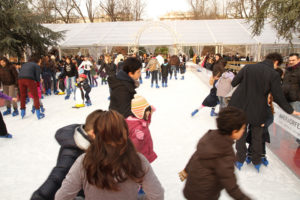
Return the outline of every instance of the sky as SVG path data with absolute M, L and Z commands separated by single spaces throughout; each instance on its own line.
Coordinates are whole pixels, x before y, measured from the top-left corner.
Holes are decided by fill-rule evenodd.
M 146 3 L 145 14 L 141 17 L 145 20 L 151 19 L 152 20 L 159 20 L 159 17 L 169 12 L 174 11 L 186 11 L 190 10 L 190 7 L 186 0 L 141 0 Z M 86 15 L 87 17 L 87 13 L 85 5 L 85 0 L 82 0 L 80 6 L 81 9 L 85 17 Z M 100 0 L 94 0 L 94 5 L 98 5 L 99 1 Z
M 144 17 L 146 19 L 159 19 L 159 17 L 169 12 L 174 11 L 188 11 L 190 8 L 186 0 L 145 0 L 146 4 L 146 9 Z

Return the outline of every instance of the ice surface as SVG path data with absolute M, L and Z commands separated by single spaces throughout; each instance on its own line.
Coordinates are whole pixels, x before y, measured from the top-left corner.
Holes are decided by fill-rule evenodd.
M 101 86 L 92 89 L 91 96 L 92 106 L 79 109 L 72 109 L 75 103 L 72 98 L 66 101 L 63 96 L 51 96 L 43 99 L 46 117 L 38 121 L 36 115 L 32 115 L 30 111 L 32 100 L 28 105 L 26 117 L 22 120 L 20 116 L 14 117 L 8 116 L 4 117 L 9 132 L 13 134 L 13 139 L 0 139 L 0 200 L 25 200 L 29 199 L 33 191 L 37 189 L 45 180 L 56 163 L 59 147 L 54 138 L 56 130 L 64 126 L 75 123 L 84 123 L 86 116 L 95 109 L 107 109 L 109 104 L 108 98 L 109 92 L 107 85 Z M 210 108 L 203 108 L 195 117 L 191 118 L 191 112 L 199 106 L 208 93 L 207 78 L 204 72 L 196 72 L 188 71 L 185 76 L 185 80 L 168 80 L 168 88 L 150 88 L 150 79 L 144 79 L 146 74 L 142 74 L 144 83 L 138 88 L 137 92 L 145 97 L 149 103 L 156 107 L 150 127 L 154 143 L 154 149 L 158 156 L 157 160 L 151 163 L 165 190 L 165 199 L 170 200 L 184 199 L 182 192 L 184 185 L 178 178 L 178 172 L 182 170 L 193 152 L 199 139 L 209 129 L 215 129 L 215 118 L 210 117 Z M 277 157 L 267 150 L 268 158 L 270 162 L 268 167 L 262 166 L 261 173 L 257 173 L 252 165 L 244 166 L 241 171 L 236 171 L 238 181 L 242 189 L 254 199 L 277 199 L 300 200 L 300 181 Z M 231 199 L 224 191 L 220 199 Z

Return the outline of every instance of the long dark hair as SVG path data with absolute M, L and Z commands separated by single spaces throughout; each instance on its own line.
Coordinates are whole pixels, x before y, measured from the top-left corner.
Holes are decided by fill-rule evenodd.
M 98 118 L 95 123 L 94 128 L 95 138 L 88 149 L 87 149 L 85 157 L 83 161 L 83 168 L 85 169 L 88 182 L 100 189 L 104 189 L 117 191 L 119 189 L 117 184 L 125 181 L 129 178 L 137 182 L 141 182 L 145 174 L 145 173 L 142 167 L 142 162 L 136 151 L 132 142 L 128 137 L 129 133 L 127 124 L 122 115 L 115 111 L 104 111 Z

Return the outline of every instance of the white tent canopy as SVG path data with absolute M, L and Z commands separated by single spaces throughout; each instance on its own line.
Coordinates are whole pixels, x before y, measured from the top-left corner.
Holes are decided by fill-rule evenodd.
M 177 21 L 150 21 L 128 22 L 115 22 L 93 23 L 67 24 L 45 24 L 43 25 L 54 31 L 65 31 L 65 36 L 63 40 L 59 41 L 60 48 L 90 47 L 125 46 L 129 47 L 136 46 L 156 46 L 161 45 L 172 46 L 176 45 L 183 46 L 225 45 L 236 45 L 281 44 L 289 44 L 288 40 L 283 40 L 278 38 L 274 29 L 270 24 L 266 24 L 260 36 L 252 37 L 250 25 L 245 20 L 239 19 L 231 19 L 227 20 L 199 20 Z M 294 44 L 300 44 L 300 39 L 296 37 L 293 41 Z

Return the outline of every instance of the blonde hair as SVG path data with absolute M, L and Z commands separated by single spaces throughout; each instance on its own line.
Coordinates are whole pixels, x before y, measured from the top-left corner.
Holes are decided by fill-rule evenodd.
M 110 63 L 112 62 L 111 56 L 108 54 L 106 54 L 104 58 L 105 63 Z M 106 61 L 107 59 L 107 62 Z

